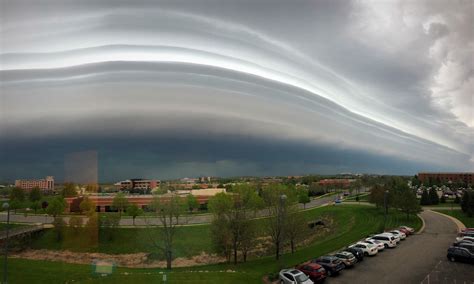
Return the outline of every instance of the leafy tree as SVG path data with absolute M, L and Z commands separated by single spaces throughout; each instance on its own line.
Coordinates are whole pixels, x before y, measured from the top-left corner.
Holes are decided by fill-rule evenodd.
M 431 188 L 429 192 L 430 203 L 433 205 L 435 205 L 439 204 L 439 197 L 436 190 L 433 188 Z
M 285 237 L 290 244 L 291 253 L 295 253 L 296 243 L 299 239 L 304 238 L 307 234 L 309 229 L 306 221 L 305 215 L 300 213 L 299 209 L 295 205 L 291 206 L 288 206 L 287 218 L 286 218 L 284 226 Z
M 463 195 L 461 201 L 461 207 L 462 211 L 468 215 L 470 217 L 474 216 L 474 191 L 470 190 L 465 190 L 463 193 Z
M 133 223 L 134 226 L 135 224 L 135 220 L 137 216 L 139 216 L 143 214 L 143 210 L 140 208 L 135 204 L 131 204 L 131 205 L 127 207 L 127 214 L 132 217 Z
M 303 204 L 305 209 L 306 204 L 310 202 L 310 199 L 309 194 L 307 190 L 301 190 L 298 196 L 298 202 Z
M 35 201 L 31 203 L 30 208 L 34 210 L 35 214 L 37 213 L 37 210 L 41 209 L 41 202 L 39 201 Z
M 371 188 L 369 196 L 369 202 L 375 204 L 377 208 L 383 208 L 385 203 L 385 194 L 386 188 L 383 186 L 377 184 Z
M 461 200 L 457 194 L 456 195 L 454 201 L 454 203 L 458 204 L 462 201 Z
M 403 212 L 406 213 L 407 219 L 408 221 L 409 219 L 410 214 L 414 214 L 420 212 L 421 209 L 416 196 L 414 192 L 409 188 L 405 185 L 404 187 L 398 189 L 395 194 L 394 199 L 395 207 L 399 209 Z
M 186 197 L 186 204 L 189 211 L 190 212 L 194 211 L 195 209 L 199 208 L 199 203 L 197 199 L 194 195 L 190 194 Z
M 121 219 L 121 215 L 116 213 L 107 213 L 109 214 L 101 215 L 101 216 L 99 220 L 99 228 L 100 236 L 104 237 L 106 241 L 110 241 L 113 240 L 114 232 L 116 231 L 114 230 L 119 224 Z
M 62 214 L 67 206 L 67 204 L 63 197 L 59 196 L 51 200 L 51 201 L 46 209 L 47 214 L 53 216 L 55 219 L 58 215 Z
M 79 205 L 80 211 L 81 213 L 85 212 L 87 216 L 91 214 L 91 212 L 95 212 L 96 205 L 95 205 L 91 199 L 86 196 L 85 195 Z
M 16 210 L 22 208 L 23 203 L 17 199 L 14 199 L 9 202 L 10 207 L 9 208 L 14 211 L 15 214 L 16 212 Z
M 73 197 L 77 196 L 76 185 L 73 183 L 64 183 L 63 188 L 61 192 L 62 197 Z
M 167 200 L 155 197 L 151 205 L 154 210 L 153 214 L 160 222 L 161 227 L 154 225 L 152 228 L 155 235 L 152 239 L 152 244 L 156 247 L 164 252 L 167 265 L 167 269 L 171 269 L 172 265 L 174 245 L 174 240 L 177 226 L 179 225 L 180 216 L 182 216 L 184 210 L 184 206 L 180 196 L 174 195 L 169 199 Z M 152 226 L 149 223 L 148 226 Z
M 14 187 L 11 192 L 10 195 L 10 201 L 17 200 L 15 201 L 23 202 L 25 199 L 25 193 L 23 189 L 18 187 Z
M 439 199 L 440 203 L 446 203 L 446 198 L 444 194 L 443 194 L 440 199 L 440 201 Z
M 35 202 L 40 200 L 42 199 L 42 195 L 41 191 L 39 187 L 33 187 L 29 194 L 29 199 L 31 202 Z
M 420 201 L 420 205 L 425 206 L 425 205 L 429 205 L 431 204 L 431 200 L 428 192 L 426 189 L 423 189 Z
M 119 216 L 121 216 L 123 211 L 126 209 L 129 204 L 128 200 L 127 199 L 123 193 L 117 193 L 113 199 L 112 203 L 112 207 L 117 210 L 118 210 L 119 214 Z

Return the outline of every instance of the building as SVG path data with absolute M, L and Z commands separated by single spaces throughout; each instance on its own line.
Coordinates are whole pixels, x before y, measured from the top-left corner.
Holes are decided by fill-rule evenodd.
M 143 190 L 150 190 L 155 188 L 159 186 L 160 182 L 160 181 L 152 179 L 151 180 L 147 179 L 127 179 L 129 180 L 122 181 L 115 184 L 115 185 L 119 187 L 120 190 L 130 190 L 134 189 Z
M 30 190 L 33 188 L 37 187 L 44 191 L 54 191 L 54 185 L 55 187 L 54 181 L 54 177 L 52 176 L 48 176 L 43 179 L 31 180 L 16 180 L 15 182 L 15 186 L 21 188 L 25 190 Z
M 432 172 L 431 173 L 427 172 L 419 172 L 418 175 L 418 180 L 425 184 L 434 183 L 464 183 L 467 185 L 474 185 L 474 173 L 467 173 L 469 172 L 462 173 Z
M 352 179 L 323 179 L 318 182 L 318 185 L 323 186 L 333 186 L 337 187 L 346 188 L 350 186 L 350 183 L 356 181 Z

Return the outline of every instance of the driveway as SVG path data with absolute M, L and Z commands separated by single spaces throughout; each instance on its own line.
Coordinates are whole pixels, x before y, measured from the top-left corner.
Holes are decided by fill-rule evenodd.
M 426 226 L 424 232 L 418 235 L 413 235 L 401 242 L 397 248 L 391 249 L 386 249 L 373 257 L 366 257 L 363 262 L 356 264 L 355 268 L 344 270 L 339 276 L 327 279 L 327 283 L 412 283 L 421 283 L 425 284 L 434 283 L 474 283 L 474 266 L 469 264 L 455 263 L 448 262 L 446 258 L 446 251 L 455 238 L 457 233 L 457 227 L 451 220 L 441 215 L 429 211 L 425 211 L 420 214 L 425 220 Z

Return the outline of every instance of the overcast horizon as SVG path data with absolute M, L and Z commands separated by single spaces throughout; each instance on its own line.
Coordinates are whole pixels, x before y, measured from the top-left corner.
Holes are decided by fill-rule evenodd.
M 67 176 L 68 157 L 84 151 L 94 151 L 95 174 L 101 183 L 136 177 L 167 179 L 202 176 L 282 176 L 312 174 L 361 173 L 413 175 L 420 171 L 474 171 L 474 70 L 473 1 L 231 1 L 71 1 L 12 1 L 0 0 L 0 182 L 22 178 L 39 178 L 52 174 L 60 182 Z

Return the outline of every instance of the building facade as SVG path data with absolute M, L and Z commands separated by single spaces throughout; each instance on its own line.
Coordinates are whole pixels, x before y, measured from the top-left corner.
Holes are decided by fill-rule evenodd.
M 324 179 L 319 181 L 318 180 L 318 185 L 323 186 L 332 186 L 344 188 L 348 188 L 352 182 L 356 181 L 352 179 Z
M 160 181 L 152 179 L 151 180 L 147 179 L 130 179 L 116 183 L 116 186 L 118 186 L 120 190 L 130 190 L 134 189 L 143 190 L 150 190 L 155 188 L 159 186 L 160 182 Z
M 430 173 L 426 172 L 420 172 L 422 173 L 418 173 L 418 178 L 422 183 L 426 184 L 431 182 L 434 183 L 447 183 L 451 182 L 453 183 L 457 183 L 461 182 L 469 185 L 473 185 L 474 183 L 474 173 L 449 173 L 437 172 L 439 173 L 433 172 Z
M 44 191 L 54 191 L 54 187 L 55 185 L 53 176 L 48 176 L 43 179 L 27 180 L 16 180 L 15 182 L 15 186 L 21 188 L 25 190 L 30 190 L 36 187 L 37 187 Z

